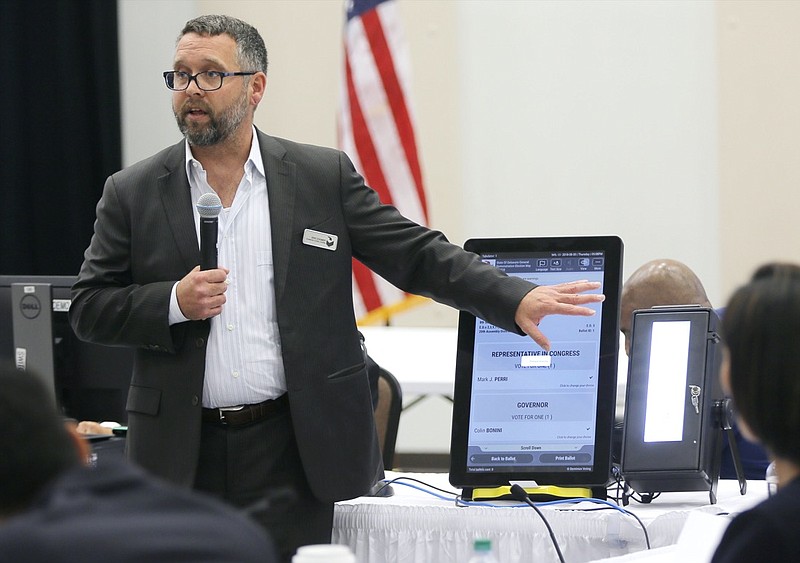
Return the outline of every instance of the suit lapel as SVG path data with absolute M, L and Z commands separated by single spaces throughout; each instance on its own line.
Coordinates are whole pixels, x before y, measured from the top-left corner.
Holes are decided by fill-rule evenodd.
M 165 173 L 158 177 L 159 191 L 166 216 L 180 255 L 185 267 L 188 271 L 201 262 L 201 257 L 194 219 L 190 188 L 185 169 L 185 146 L 183 140 L 169 149 L 164 159 Z
M 268 192 L 272 238 L 273 263 L 276 301 L 281 298 L 285 290 L 290 254 L 295 198 L 295 164 L 284 160 L 286 151 L 275 139 L 262 133 L 257 130 L 259 143 L 265 170 Z
M 277 141 L 257 130 L 267 183 L 272 237 L 273 262 L 276 299 L 281 297 L 285 288 L 290 254 L 295 198 L 295 164 L 284 160 L 286 151 Z M 168 149 L 164 159 L 164 173 L 157 179 L 164 211 L 184 265 L 189 270 L 200 263 L 201 258 L 194 219 L 190 188 L 185 169 L 185 145 L 181 142 Z

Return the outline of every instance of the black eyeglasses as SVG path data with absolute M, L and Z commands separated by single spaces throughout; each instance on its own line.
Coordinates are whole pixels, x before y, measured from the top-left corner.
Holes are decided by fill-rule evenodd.
M 163 75 L 166 85 L 170 90 L 177 91 L 185 91 L 194 80 L 198 88 L 204 91 L 213 91 L 221 88 L 225 77 L 254 75 L 258 71 L 236 72 L 206 71 L 192 75 L 186 72 L 180 71 L 164 71 Z

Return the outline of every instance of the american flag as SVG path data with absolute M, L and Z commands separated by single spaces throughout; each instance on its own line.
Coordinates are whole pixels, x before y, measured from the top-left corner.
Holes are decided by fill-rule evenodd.
M 350 0 L 347 5 L 344 45 L 344 73 L 339 118 L 339 142 L 369 186 L 376 190 L 382 202 L 393 205 L 405 216 L 423 225 L 428 225 L 428 213 L 408 94 L 410 67 L 406 41 L 403 35 L 395 0 Z M 361 324 L 388 320 L 391 315 L 417 301 L 379 277 L 355 259 L 353 265 L 353 284 L 356 315 Z

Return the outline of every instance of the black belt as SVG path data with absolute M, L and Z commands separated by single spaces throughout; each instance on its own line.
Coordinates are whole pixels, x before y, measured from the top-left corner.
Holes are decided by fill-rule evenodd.
M 249 405 L 242 405 L 234 407 L 212 408 L 202 408 L 202 418 L 203 422 L 207 422 L 234 427 L 241 426 L 256 422 L 280 413 L 287 411 L 289 406 L 287 394 L 284 394 L 276 399 L 268 400 L 261 403 Z

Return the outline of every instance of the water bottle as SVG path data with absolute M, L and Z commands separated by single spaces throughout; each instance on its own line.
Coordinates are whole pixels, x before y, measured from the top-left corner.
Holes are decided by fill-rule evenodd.
M 493 554 L 491 540 L 481 538 L 474 541 L 472 555 L 468 561 L 468 563 L 498 563 L 498 559 Z
M 775 467 L 775 463 L 774 461 L 769 464 L 766 471 L 765 479 L 767 486 L 768 496 L 772 496 L 776 493 L 778 484 L 778 476 Z

